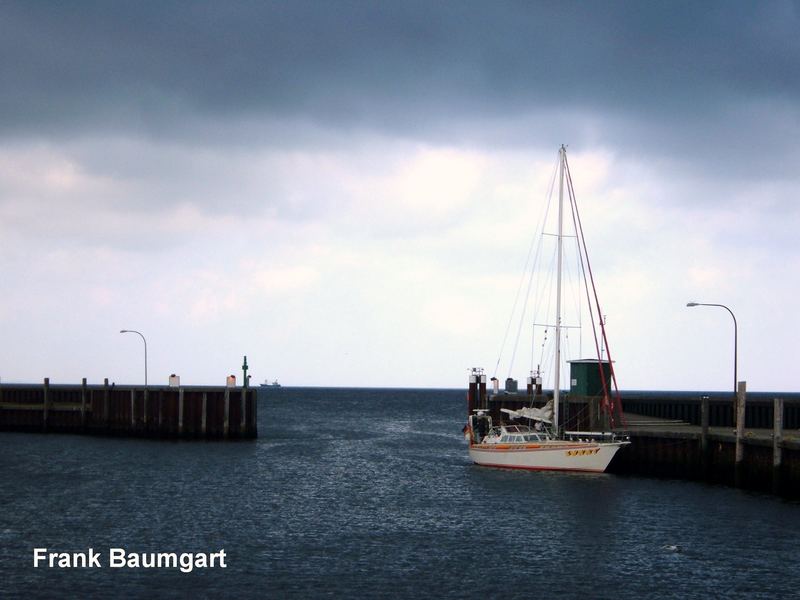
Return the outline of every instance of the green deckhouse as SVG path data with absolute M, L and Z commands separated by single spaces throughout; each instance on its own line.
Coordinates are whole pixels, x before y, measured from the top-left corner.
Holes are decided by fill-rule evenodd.
M 611 366 L 608 360 L 597 361 L 597 359 L 581 359 L 570 361 L 570 395 L 581 396 L 600 397 L 604 396 L 603 391 L 603 381 L 601 377 L 600 370 L 602 368 L 605 379 L 606 388 L 609 392 L 611 388 Z M 598 366 L 599 361 L 601 364 L 600 369 Z

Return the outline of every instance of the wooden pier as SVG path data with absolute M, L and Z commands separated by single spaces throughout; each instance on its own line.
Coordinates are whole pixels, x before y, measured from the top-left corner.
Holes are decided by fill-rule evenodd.
M 740 385 L 736 408 L 737 416 L 735 427 L 733 421 L 734 407 L 732 397 L 721 399 L 702 395 L 695 400 L 685 399 L 652 398 L 626 401 L 625 423 L 617 430 L 630 436 L 631 446 L 616 456 L 609 470 L 616 473 L 674 477 L 722 483 L 755 490 L 767 491 L 791 497 L 800 497 L 800 399 L 793 393 L 788 400 L 781 397 L 769 399 L 765 393 L 755 400 L 747 400 L 744 385 Z
M 102 385 L 88 385 L 85 378 L 80 385 L 51 384 L 47 378 L 40 384 L 0 384 L 0 431 L 57 432 L 103 435 L 193 439 L 244 439 L 257 437 L 257 411 L 256 392 L 253 388 L 205 386 L 132 386 L 109 384 L 107 378 Z
M 610 431 L 630 437 L 631 445 L 618 452 L 608 470 L 620 474 L 673 477 L 721 483 L 800 498 L 800 394 L 747 393 L 745 383 L 741 382 L 736 398 L 732 393 L 622 391 L 621 398 L 624 414 L 612 426 L 607 415 L 600 410 L 600 397 L 574 394 L 562 394 L 560 409 L 567 429 L 587 431 Z M 527 392 L 487 394 L 485 382 L 475 380 L 468 391 L 468 412 L 483 405 L 495 424 L 509 420 L 501 409 L 517 410 L 528 405 L 541 406 L 553 396 L 551 391 L 533 393 L 530 384 Z
M 616 456 L 609 470 L 614 473 L 674 477 L 715 482 L 800 496 L 800 431 L 762 429 L 744 428 L 742 439 L 737 439 L 736 430 L 726 427 L 710 427 L 704 431 L 702 427 L 685 423 L 627 414 L 628 426 L 624 431 L 631 439 L 631 446 Z

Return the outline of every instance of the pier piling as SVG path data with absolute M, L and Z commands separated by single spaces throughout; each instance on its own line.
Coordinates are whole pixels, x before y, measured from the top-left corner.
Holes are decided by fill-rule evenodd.
M 81 390 L 81 401 L 80 428 L 81 432 L 84 432 L 86 424 L 86 418 L 87 396 L 87 379 L 82 377 Z
M 230 387 L 226 387 L 224 393 L 224 407 L 223 430 L 223 437 L 228 439 L 229 431 L 229 424 L 230 402 Z
M 42 427 L 42 431 L 46 433 L 48 425 L 49 407 L 49 378 L 44 378 L 43 391 L 43 408 Z
M 178 435 L 182 437 L 184 430 L 184 389 L 180 387 L 178 394 Z
M 783 399 L 777 398 L 774 401 L 773 451 L 773 469 L 780 469 L 782 462 L 783 423 Z
M 109 405 L 110 399 L 109 395 L 108 378 L 105 377 L 103 387 L 103 420 L 104 420 L 106 429 L 110 429 L 110 407 Z
M 738 381 L 737 400 L 736 427 L 736 437 L 735 462 L 737 466 L 742 463 L 744 456 L 744 446 L 742 442 L 745 428 L 745 422 L 746 382 Z
M 706 456 L 708 449 L 709 418 L 709 397 L 705 395 L 701 397 L 701 449 L 704 457 Z
M 202 395 L 201 425 L 201 434 L 204 438 L 206 436 L 207 428 L 207 392 L 203 392 Z

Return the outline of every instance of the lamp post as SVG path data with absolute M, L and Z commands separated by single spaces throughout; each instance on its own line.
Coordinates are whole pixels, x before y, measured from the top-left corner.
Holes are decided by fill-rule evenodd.
M 147 345 L 145 337 L 139 331 L 122 329 L 124 330 L 120 330 L 120 334 L 129 333 L 134 333 L 139 335 L 142 339 L 144 343 L 144 366 L 145 384 L 145 388 L 147 388 Z
M 707 306 L 723 308 L 732 316 L 734 326 L 734 384 L 733 388 L 734 396 L 734 401 L 733 420 L 735 425 L 736 419 L 737 380 L 738 379 L 737 370 L 738 338 L 738 328 L 736 319 L 734 314 L 727 306 L 720 304 L 707 303 L 689 302 L 686 307 Z

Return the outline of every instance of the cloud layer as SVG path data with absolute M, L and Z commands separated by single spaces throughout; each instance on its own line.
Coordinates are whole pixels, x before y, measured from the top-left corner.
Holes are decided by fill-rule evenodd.
M 759 389 L 790 387 L 788 359 L 800 332 L 793 310 L 800 256 L 796 248 L 800 111 L 800 11 L 796 2 L 740 3 L 498 3 L 241 2 L 144 5 L 100 2 L 75 5 L 3 3 L 0 18 L 0 261 L 5 283 L 0 306 L 0 378 L 18 379 L 101 377 L 136 380 L 138 349 L 115 333 L 123 327 L 148 330 L 154 372 L 179 372 L 190 382 L 217 383 L 249 353 L 255 374 L 297 384 L 460 385 L 467 366 L 493 365 L 558 145 L 567 142 L 611 327 L 624 388 L 728 388 L 730 331 L 721 315 L 687 313 L 686 300 L 729 302 L 740 315 L 741 362 Z

